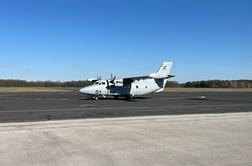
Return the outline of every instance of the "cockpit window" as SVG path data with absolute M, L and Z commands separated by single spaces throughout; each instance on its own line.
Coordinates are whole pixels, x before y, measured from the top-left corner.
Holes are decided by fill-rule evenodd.
M 98 82 L 95 83 L 96 85 L 100 83 Z
M 102 82 L 102 85 L 105 85 L 105 82 Z

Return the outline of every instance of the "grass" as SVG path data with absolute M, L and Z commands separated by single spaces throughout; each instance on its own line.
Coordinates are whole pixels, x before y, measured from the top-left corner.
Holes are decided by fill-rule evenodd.
M 24 92 L 64 92 L 73 90 L 75 88 L 66 88 L 50 87 L 0 87 L 0 93 L 9 93 Z

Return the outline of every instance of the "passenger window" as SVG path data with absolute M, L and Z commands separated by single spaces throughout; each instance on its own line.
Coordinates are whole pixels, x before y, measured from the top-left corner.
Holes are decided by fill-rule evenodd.
M 101 83 L 98 84 L 101 85 Z
M 147 88 L 147 86 L 144 87 Z
M 138 89 L 138 85 L 136 85 L 137 90 Z

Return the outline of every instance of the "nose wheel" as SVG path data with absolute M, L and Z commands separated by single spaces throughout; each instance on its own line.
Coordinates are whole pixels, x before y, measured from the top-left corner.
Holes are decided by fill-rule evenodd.
M 98 100 L 99 98 L 98 99 L 99 91 L 100 90 L 96 90 L 95 93 L 94 100 Z
M 91 96 L 91 99 L 94 100 L 98 100 L 99 99 L 97 95 L 93 96 L 95 95 Z

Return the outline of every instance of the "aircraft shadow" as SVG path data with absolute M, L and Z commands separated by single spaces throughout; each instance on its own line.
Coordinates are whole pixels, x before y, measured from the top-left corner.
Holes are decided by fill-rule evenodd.
M 113 97 L 100 98 L 97 100 L 112 100 L 127 101 L 131 101 L 142 100 L 151 99 L 148 97 L 136 96 L 138 97 L 135 97 L 130 100 L 128 100 L 123 97 L 119 97 L 118 99 L 114 99 Z M 91 100 L 89 101 L 93 100 L 95 100 L 89 97 L 79 97 L 78 100 Z

